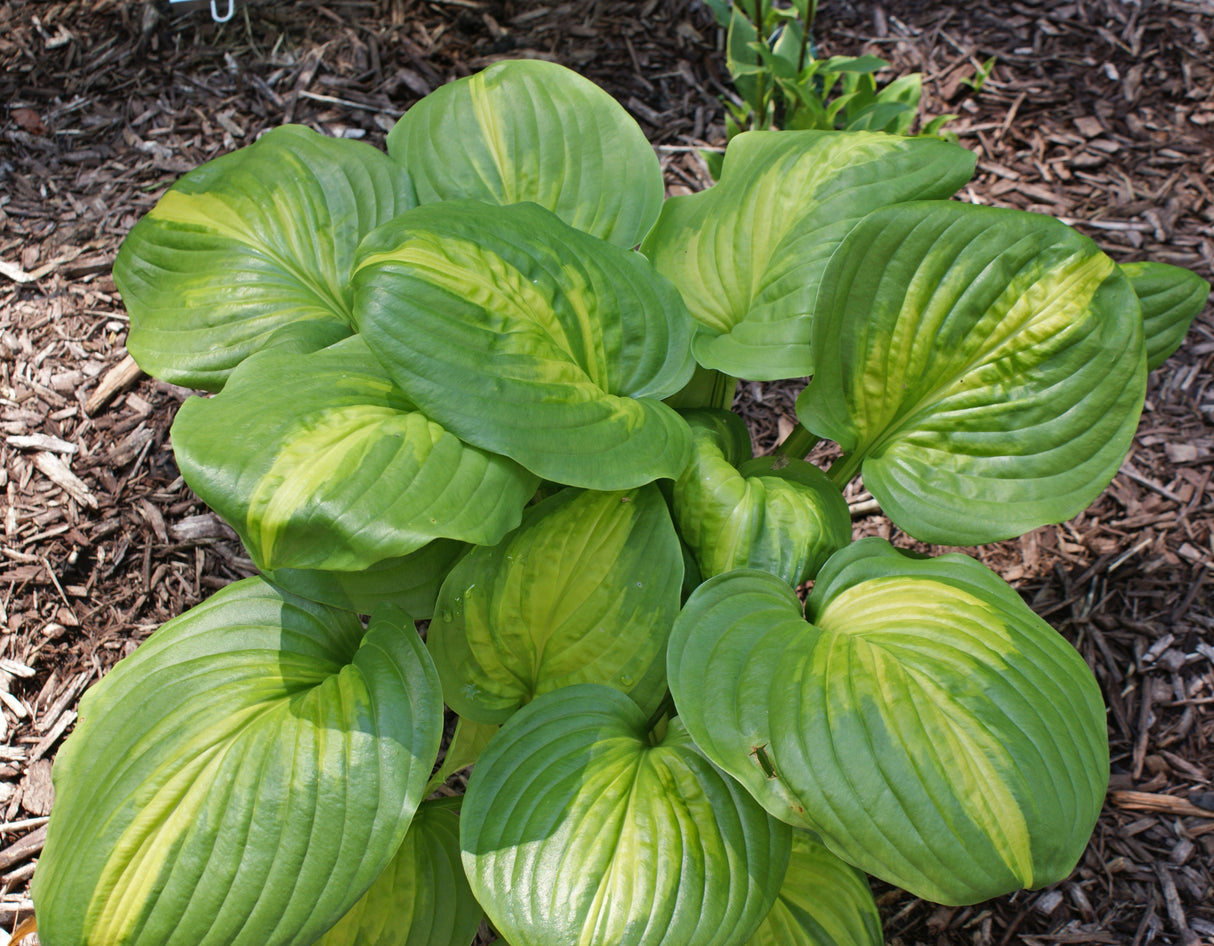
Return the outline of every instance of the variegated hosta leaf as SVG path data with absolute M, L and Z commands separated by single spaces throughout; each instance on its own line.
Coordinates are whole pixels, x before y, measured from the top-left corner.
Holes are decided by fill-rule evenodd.
M 461 716 L 484 723 L 500 723 L 538 694 L 576 683 L 602 683 L 627 691 L 646 713 L 655 711 L 665 693 L 665 645 L 679 607 L 684 559 L 666 505 L 656 484 L 608 494 L 568 489 L 527 510 L 522 526 L 494 548 L 476 548 L 454 568 L 442 586 L 426 640 L 443 683 L 446 702 Z
M 690 318 L 677 291 L 638 254 L 617 248 L 564 224 L 550 212 L 532 203 L 497 207 L 473 201 L 450 201 L 418 207 L 376 231 L 363 242 L 355 275 L 357 324 L 395 381 L 426 414 L 467 442 L 512 458 L 547 480 L 594 489 L 628 489 L 662 477 L 675 477 L 687 461 L 690 436 L 685 423 L 661 399 L 679 390 L 690 378 L 694 364 L 689 353 Z
M 814 301 L 826 262 L 852 226 L 870 210 L 902 201 L 949 197 L 972 177 L 976 157 L 964 149 L 937 139 L 911 139 L 867 132 L 780 131 L 743 133 L 732 140 L 727 151 L 720 183 L 702 193 L 669 199 L 642 247 L 657 269 L 678 286 L 699 326 L 692 347 L 698 363 L 734 376 L 763 380 L 803 377 L 813 373 L 816 361 L 811 342 Z
M 191 387 L 220 390 L 233 366 L 261 347 L 281 327 L 301 320 L 328 323 L 316 329 L 316 348 L 349 331 L 352 298 L 348 283 L 355 248 L 363 235 L 416 203 L 408 175 L 384 154 L 361 142 L 326 138 L 298 125 L 273 129 L 254 144 L 211 161 L 180 179 L 129 233 L 115 261 L 114 278 L 132 320 L 127 346 L 143 369 L 157 377 Z
M 438 538 L 410 555 L 386 559 L 362 569 L 351 571 L 334 571 L 284 568 L 265 572 L 266 578 L 293 594 L 336 608 L 368 614 L 385 604 L 396 605 L 420 621 L 432 618 L 439 587 L 453 565 L 469 547 L 464 543 Z
M 978 544 L 1022 534 L 1043 524 L 1063 521 L 1085 508 L 1114 477 L 1133 437 L 1145 394 L 1142 317 L 1130 283 L 1094 243 L 1052 218 L 1011 210 L 940 201 L 885 208 L 866 217 L 846 238 L 823 276 L 814 331 L 820 369 L 798 400 L 796 413 L 810 431 L 837 441 L 849 455 L 846 474 L 862 463 L 863 481 L 896 525 L 923 541 L 955 545 Z
M 400 847 L 438 751 L 443 711 L 438 677 L 407 615 L 394 608 L 376 615 L 366 633 L 357 617 L 294 598 L 255 577 L 230 586 L 167 624 L 83 697 L 78 725 L 54 763 L 56 803 L 33 887 L 41 940 L 48 944 L 104 944 L 108 946 L 307 946 L 335 923 L 382 872 Z
M 483 912 L 473 895 L 463 869 L 459 844 L 459 816 L 449 809 L 427 801 L 420 806 L 397 855 L 371 887 L 337 925 L 317 941 L 316 946 L 469 946 L 475 937 Z
M 508 942 L 533 946 L 729 946 L 746 940 L 771 908 L 787 866 L 791 829 L 770 816 L 700 753 L 676 718 L 658 745 L 649 742 L 645 716 L 628 697 L 609 687 L 583 684 L 544 694 L 512 717 L 485 750 L 470 779 L 460 822 L 463 860 L 472 888 L 493 924 Z
M 834 555 L 818 575 L 803 620 L 800 602 L 785 583 L 760 571 L 737 571 L 711 579 L 693 594 L 672 631 L 668 665 L 676 706 L 697 744 L 776 816 L 818 832 L 829 849 L 856 867 L 929 900 L 958 905 L 1060 880 L 1074 868 L 1096 821 L 1108 782 L 1108 744 L 1099 687 L 1082 658 L 996 575 L 972 559 L 955 553 L 931 560 L 911 558 L 878 539 L 865 539 Z
M 246 361 L 232 375 L 223 392 L 211 398 L 192 398 L 183 404 L 172 427 L 174 453 L 187 484 L 237 530 L 258 568 L 354 571 L 417 551 L 438 537 L 473 543 L 491 543 L 516 526 L 538 480 L 515 462 L 468 445 L 420 412 L 394 384 L 358 336 L 308 356 L 267 350 Z
M 1163 364 L 1170 355 L 1178 349 L 1190 325 L 1205 305 L 1210 292 L 1210 284 L 1195 274 L 1183 268 L 1155 262 L 1137 262 L 1119 265 L 1119 269 L 1129 279 L 1141 306 L 1144 320 L 1144 338 L 1148 370 L 1153 370 Z
M 838 488 L 816 467 L 806 461 L 781 457 L 750 458 L 750 439 L 743 420 L 734 413 L 703 411 L 685 414 L 693 430 L 693 459 L 674 486 L 672 511 L 682 539 L 692 549 L 704 578 L 742 567 L 757 568 L 777 575 L 794 587 L 813 576 L 828 557 L 850 541 L 851 521 L 847 504 Z
M 549 209 L 568 224 L 626 249 L 636 246 L 658 216 L 664 191 L 659 162 L 639 126 L 608 93 L 573 71 L 549 61 L 502 61 L 470 77 L 442 86 L 413 106 L 394 127 L 387 139 L 388 153 L 410 171 L 421 203 L 467 198 L 500 204 L 533 201 Z
M 746 942 L 745 946 L 884 946 L 880 916 L 866 876 L 833 854 L 807 831 L 794 829 L 788 870 L 775 905 L 755 934 Z

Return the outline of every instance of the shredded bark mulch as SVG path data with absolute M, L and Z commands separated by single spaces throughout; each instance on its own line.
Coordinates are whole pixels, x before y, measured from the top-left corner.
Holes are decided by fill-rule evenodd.
M 85 689 L 164 621 L 253 569 L 231 532 L 183 485 L 170 454 L 169 423 L 188 391 L 144 377 L 124 353 L 127 318 L 109 273 L 121 237 L 180 174 L 287 121 L 380 145 L 396 118 L 424 93 L 504 57 L 542 57 L 568 64 L 609 89 L 637 119 L 658 149 L 672 194 L 698 190 L 710 183 L 696 150 L 723 145 L 721 97 L 731 94 L 719 33 L 707 9 L 692 0 L 544 4 L 506 0 L 307 0 L 285 5 L 237 0 L 234 18 L 222 26 L 191 4 L 126 0 L 0 0 L 0 293 L 0 488 L 4 489 L 0 581 L 0 922 L 7 930 L 31 912 L 28 889 L 53 801 L 49 768 Z M 1214 317 L 1207 306 L 1179 352 L 1153 374 L 1137 439 L 1116 480 L 1089 510 L 1070 522 L 972 552 L 997 569 L 1086 656 L 1105 692 L 1113 757 L 1112 791 L 1091 843 L 1074 875 L 1063 883 L 964 908 L 937 907 L 880 884 L 876 888 L 890 944 L 1193 944 L 1214 942 L 1214 604 L 1210 590 L 1214 569 Z M 978 155 L 978 173 L 962 199 L 1050 213 L 1091 236 L 1118 261 L 1154 259 L 1214 277 L 1214 7 L 1206 0 L 1089 0 L 937 4 L 824 0 L 816 29 L 821 55 L 875 52 L 903 72 L 923 71 L 926 114 L 956 113 L 950 129 Z M 747 385 L 738 402 L 764 448 L 791 427 L 796 385 Z M 858 534 L 880 534 L 910 546 L 858 489 L 852 494 Z M 977 93 L 965 82 L 993 55 L 993 73 Z

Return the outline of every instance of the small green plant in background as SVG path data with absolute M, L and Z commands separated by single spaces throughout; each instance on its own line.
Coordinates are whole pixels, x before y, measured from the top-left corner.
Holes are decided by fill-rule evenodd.
M 83 697 L 78 724 L 54 763 L 56 802 L 32 888 L 42 943 L 56 946 L 468 946 L 484 914 L 512 946 L 880 946 L 880 921 L 865 873 L 941 903 L 962 904 L 1063 879 L 1081 856 L 1104 799 L 1110 764 L 1101 692 L 1085 661 L 997 575 L 967 555 L 913 556 L 878 538 L 853 542 L 843 489 L 858 474 L 898 527 L 927 542 L 974 546 L 1077 515 L 1112 479 L 1133 439 L 1149 371 L 1177 347 L 1210 288 L 1191 273 L 1161 264 L 1117 265 L 1091 241 L 1049 217 L 949 200 L 973 175 L 975 156 L 952 142 L 859 131 L 748 131 L 730 141 L 716 187 L 664 201 L 660 164 L 637 124 L 601 88 L 551 62 L 506 62 L 439 89 L 406 112 L 381 150 L 289 125 L 185 175 L 127 235 L 114 270 L 132 321 L 128 349 L 153 376 L 215 393 L 184 402 L 171 433 L 185 481 L 237 530 L 259 571 L 167 623 Z M 774 457 L 753 457 L 745 421 L 727 409 L 738 380 L 812 379 L 796 402 L 799 424 Z M 844 456 L 825 471 L 803 459 L 817 437 L 836 440 Z M 440 767 L 445 708 L 460 720 Z M 443 783 L 472 764 L 464 795 Z
M 890 64 L 875 56 L 817 58 L 812 32 L 818 5 L 817 0 L 706 0 L 721 27 L 726 31 L 726 64 L 741 102 L 725 99 L 727 139 L 745 130 L 789 129 L 806 130 L 868 130 L 908 135 L 916 123 L 922 94 L 922 74 L 915 73 L 896 79 L 880 89 L 875 75 Z M 947 113 L 924 122 L 918 133 L 927 136 L 938 135 L 955 116 Z M 706 156 L 715 180 L 719 175 L 720 155 Z

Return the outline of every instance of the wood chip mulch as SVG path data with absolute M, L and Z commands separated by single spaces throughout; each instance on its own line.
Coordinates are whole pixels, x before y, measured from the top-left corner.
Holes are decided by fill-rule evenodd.
M 120 238 L 180 174 L 289 120 L 379 145 L 401 111 L 435 87 L 506 56 L 552 58 L 587 74 L 619 97 L 658 147 L 671 193 L 689 193 L 709 183 L 695 150 L 724 143 L 719 97 L 729 93 L 720 36 L 706 8 L 693 0 L 543 4 L 509 0 L 310 0 L 284 4 L 238 1 L 232 21 L 215 25 L 206 11 L 144 0 L 0 0 L 0 481 L 4 535 L 0 554 L 0 924 L 9 930 L 32 909 L 27 893 L 52 803 L 49 769 L 84 689 L 163 622 L 252 568 L 231 532 L 185 488 L 172 459 L 167 428 L 187 391 L 141 376 L 122 348 L 128 322 L 109 272 Z M 1153 374 L 1138 437 L 1117 478 L 1092 508 L 1072 521 L 977 551 L 1078 647 L 1100 679 L 1108 707 L 1114 778 L 1107 805 L 1079 869 L 1061 884 L 964 908 L 942 908 L 876 885 L 890 944 L 1214 944 L 1214 485 L 1214 316 L 1207 307 L 1178 353 Z M 980 160 L 963 200 L 1049 212 L 1088 234 L 1118 261 L 1152 258 L 1214 277 L 1214 7 L 1206 0 L 1082 0 L 941 4 L 824 0 L 816 29 L 822 55 L 870 51 L 925 77 L 925 111 L 959 115 L 950 127 Z M 797 385 L 745 385 L 739 403 L 765 447 L 790 427 Z M 857 531 L 912 544 L 870 507 L 857 489 Z M 964 83 L 989 56 L 997 57 L 992 76 L 977 94 Z

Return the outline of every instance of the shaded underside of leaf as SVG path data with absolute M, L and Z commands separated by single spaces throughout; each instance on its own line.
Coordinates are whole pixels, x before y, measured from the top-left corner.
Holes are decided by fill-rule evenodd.
M 657 269 L 679 288 L 699 325 L 693 348 L 698 363 L 734 376 L 763 380 L 803 377 L 814 372 L 811 330 L 816 292 L 828 259 L 855 222 L 877 207 L 909 200 L 948 198 L 972 176 L 975 158 L 968 151 L 937 139 L 910 139 L 866 132 L 745 132 L 730 142 L 720 183 L 702 193 L 670 199 L 642 247 Z
M 511 718 L 485 750 L 470 780 L 461 819 L 461 846 L 470 883 L 491 920 L 509 942 L 540 946 L 722 946 L 742 941 L 756 928 L 774 900 L 788 860 L 789 829 L 766 814 L 747 794 L 701 755 L 676 719 L 657 747 L 648 743 L 645 716 L 625 695 L 606 687 L 580 684 L 543 695 Z
M 595 489 L 626 489 L 662 477 L 674 477 L 686 462 L 690 432 L 674 411 L 659 401 L 680 389 L 690 377 L 694 364 L 687 349 L 691 321 L 677 292 L 637 255 L 573 229 L 535 203 L 498 207 L 470 200 L 420 206 L 364 240 L 355 277 L 357 325 L 392 377 L 421 410 L 468 443 L 511 457 L 545 479 Z
M 576 683 L 602 683 L 629 693 L 646 713 L 654 711 L 665 693 L 664 653 L 669 630 L 680 605 L 684 559 L 661 492 L 652 484 L 634 490 L 604 493 L 567 489 L 528 510 L 522 525 L 495 548 L 476 548 L 454 568 L 442 586 L 427 641 L 441 677 L 447 702 L 458 714 L 484 723 L 499 723 L 538 694 Z
M 635 246 L 652 225 L 662 204 L 663 186 L 659 162 L 639 126 L 610 95 L 590 81 L 560 65 L 545 61 L 513 60 L 496 64 L 473 76 L 442 86 L 413 106 L 387 136 L 388 153 L 410 171 L 421 203 L 467 198 L 502 204 L 530 201 L 544 206 L 570 225 L 626 249 Z
M 465 444 L 416 409 L 394 385 L 359 336 L 314 354 L 263 352 L 240 366 L 217 397 L 187 399 L 172 426 L 174 453 L 187 483 L 238 531 L 258 568 L 353 571 L 411 554 L 437 538 L 491 544 L 516 525 L 538 479 L 512 461 Z
M 47 944 L 182 946 L 306 946 L 335 922 L 382 872 L 401 843 L 437 753 L 442 727 L 441 692 L 432 666 L 406 614 L 391 609 L 374 618 L 365 634 L 359 619 L 284 594 L 258 578 L 236 583 L 163 627 L 84 696 L 78 726 L 55 761 L 56 808 L 34 886 L 40 935 Z
M 866 217 L 846 238 L 823 277 L 815 326 L 815 347 L 824 354 L 819 371 L 797 401 L 797 415 L 813 433 L 836 440 L 862 469 L 866 485 L 898 526 L 923 541 L 956 545 L 979 544 L 1022 534 L 1040 525 L 1065 520 L 1087 506 L 1114 476 L 1132 439 L 1146 390 L 1141 315 L 1130 284 L 1095 244 L 1052 218 L 1012 210 L 926 201 L 880 210 Z
M 351 299 L 348 283 L 354 250 L 363 235 L 416 203 L 408 175 L 381 152 L 361 142 L 325 138 L 301 126 L 284 126 L 271 131 L 254 144 L 214 160 L 181 178 L 133 229 L 123 243 L 115 262 L 114 276 L 132 320 L 127 346 L 142 368 L 154 376 L 186 386 L 218 391 L 233 367 L 260 347 L 280 328 L 298 322 L 327 323 L 320 336 L 349 334 Z

